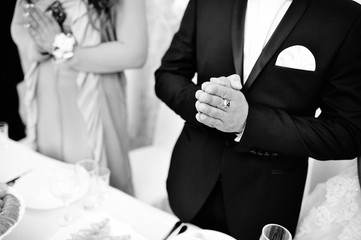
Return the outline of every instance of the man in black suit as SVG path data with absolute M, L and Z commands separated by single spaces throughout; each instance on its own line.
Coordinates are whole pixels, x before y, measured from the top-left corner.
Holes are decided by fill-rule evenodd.
M 307 172 L 309 157 L 322 160 L 353 159 L 361 152 L 361 6 L 350 0 L 272 0 L 265 1 L 241 0 L 190 0 L 179 29 L 155 74 L 156 80 L 155 88 L 157 96 L 186 121 L 183 129 L 173 151 L 167 182 L 168 195 L 172 210 L 182 221 L 225 232 L 238 239 L 254 240 L 259 238 L 263 226 L 269 223 L 275 223 L 285 226 L 294 235 L 300 209 Z M 315 118 L 318 107 L 322 113 Z M 192 79 L 196 72 L 197 76 L 196 84 Z

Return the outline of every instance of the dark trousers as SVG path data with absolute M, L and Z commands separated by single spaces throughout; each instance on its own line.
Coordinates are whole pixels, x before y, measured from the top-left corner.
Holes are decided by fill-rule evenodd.
M 228 228 L 225 209 L 224 205 L 222 183 L 219 179 L 214 187 L 214 188 L 205 203 L 196 215 L 190 222 L 193 224 L 198 226 L 204 229 L 210 229 L 222 232 L 228 234 Z

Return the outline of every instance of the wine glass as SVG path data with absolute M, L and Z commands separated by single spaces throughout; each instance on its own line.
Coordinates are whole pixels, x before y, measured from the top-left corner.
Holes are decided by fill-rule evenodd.
M 284 227 L 280 225 L 276 224 L 268 224 L 263 227 L 261 235 L 260 240 L 292 240 L 292 236 L 290 232 Z
M 64 215 L 57 220 L 58 224 L 62 226 L 67 226 L 72 220 L 72 215 L 69 208 L 71 200 L 74 198 L 77 192 L 78 180 L 76 169 L 74 165 L 70 165 L 68 166 L 64 166 L 58 167 L 54 169 L 50 172 L 50 178 L 49 180 L 50 190 L 53 195 L 54 196 L 62 201 L 65 209 Z
M 81 178 L 83 180 L 87 179 L 87 192 L 86 192 L 84 197 L 83 198 L 83 208 L 86 210 L 93 210 L 99 205 L 98 178 L 99 167 L 97 162 L 91 159 L 85 159 L 76 163 L 76 168 L 78 172 L 78 174 Z
M 83 197 L 83 208 L 86 210 L 93 210 L 99 206 L 99 201 L 98 180 L 99 166 L 97 162 L 92 159 L 85 159 L 80 161 L 75 164 L 78 172 L 78 175 L 83 179 L 81 180 L 86 180 L 87 191 Z

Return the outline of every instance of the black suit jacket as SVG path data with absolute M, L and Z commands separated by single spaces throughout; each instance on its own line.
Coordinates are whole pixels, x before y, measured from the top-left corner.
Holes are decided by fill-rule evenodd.
M 231 133 L 223 133 L 200 124 L 195 118 L 195 93 L 203 82 L 209 81 L 210 77 L 227 76 L 236 73 L 242 76 L 243 56 L 243 33 L 246 4 L 245 0 L 190 0 L 180 27 L 163 59 L 160 68 L 155 72 L 156 80 L 155 88 L 157 96 L 185 120 L 185 126 L 174 148 L 167 183 L 168 194 L 171 206 L 176 215 L 183 221 L 190 221 L 206 200 L 216 181 L 220 178 L 223 184 L 226 212 L 231 235 L 239 239 L 258 239 L 263 225 L 274 222 L 283 225 L 294 233 L 296 226 L 306 178 L 308 157 L 324 160 L 333 159 L 353 159 L 361 151 L 361 6 L 349 0 L 294 0 L 287 12 L 262 52 L 242 90 L 249 104 L 249 111 L 246 128 L 239 144 L 233 141 L 235 135 Z M 275 66 L 277 57 L 283 50 L 294 45 L 304 46 L 312 52 L 316 61 L 316 71 L 308 71 Z M 322 114 L 317 118 L 313 117 L 317 108 L 321 108 Z M 190 81 L 197 72 L 197 84 Z

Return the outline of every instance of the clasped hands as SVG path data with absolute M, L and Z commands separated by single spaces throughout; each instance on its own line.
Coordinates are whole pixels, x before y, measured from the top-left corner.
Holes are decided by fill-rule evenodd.
M 227 77 L 210 78 L 210 81 L 202 84 L 201 89 L 196 92 L 195 96 L 197 100 L 195 105 L 198 112 L 196 115 L 196 119 L 200 122 L 210 127 L 215 128 L 223 132 L 241 133 L 248 115 L 248 104 L 243 93 L 241 92 L 242 86 L 239 75 L 234 74 Z
M 61 32 L 61 28 L 54 18 L 52 16 L 50 11 L 43 12 L 37 7 L 33 4 L 27 4 L 27 3 L 23 5 L 24 17 L 25 24 L 24 25 L 28 30 L 29 34 L 38 48 L 40 52 L 45 53 L 50 53 L 53 47 L 52 44 L 54 40 L 55 36 Z

